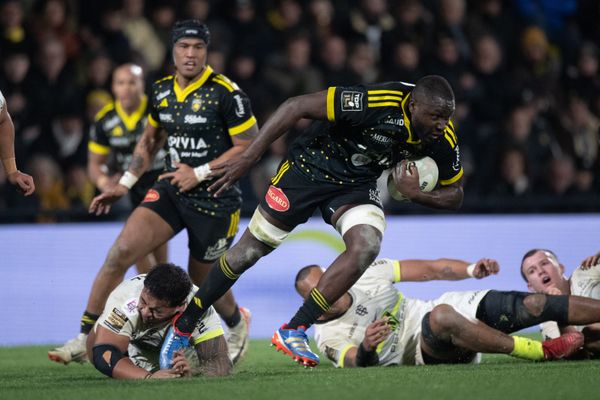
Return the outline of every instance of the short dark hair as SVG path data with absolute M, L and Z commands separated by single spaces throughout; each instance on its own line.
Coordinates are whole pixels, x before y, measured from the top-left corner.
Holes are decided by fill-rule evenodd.
M 144 287 L 148 290 L 151 295 L 157 299 L 167 301 L 170 307 L 174 307 L 182 304 L 189 294 L 192 288 L 192 283 L 187 273 L 182 268 L 170 263 L 159 264 L 152 268 L 146 276 L 144 283 Z
M 322 268 L 318 265 L 314 264 L 313 265 L 309 265 L 304 267 L 299 270 L 295 278 L 294 285 L 295 288 L 297 292 L 299 292 L 298 287 L 298 282 L 303 280 L 309 275 L 310 271 L 314 268 Z
M 435 97 L 439 97 L 444 100 L 450 101 L 454 101 L 455 99 L 454 93 L 452 87 L 444 77 L 437 75 L 429 75 L 424 77 L 423 77 L 416 82 L 415 87 L 412 92 L 414 96 L 418 97 L 421 99 L 429 99 Z
M 522 258 L 520 266 L 520 272 L 522 277 L 526 282 L 528 281 L 523 271 L 523 264 L 526 259 L 534 255 L 535 253 L 540 252 L 546 252 L 550 254 L 555 260 L 557 262 L 558 262 L 558 258 L 554 252 L 548 249 L 539 248 L 535 248 L 526 252 Z
M 196 19 L 188 19 L 184 20 L 180 20 L 175 22 L 172 29 L 171 38 L 171 43 L 173 47 L 177 41 L 185 37 L 197 38 L 203 40 L 209 46 L 211 36 L 208 27 L 200 21 Z

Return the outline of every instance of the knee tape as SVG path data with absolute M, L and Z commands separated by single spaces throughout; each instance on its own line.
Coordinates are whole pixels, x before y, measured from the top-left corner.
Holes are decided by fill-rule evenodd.
M 120 359 L 124 358 L 125 356 L 117 347 L 111 344 L 100 344 L 93 347 L 93 357 L 92 361 L 94 366 L 101 372 L 107 376 L 112 377 L 114 368 L 117 363 Z
M 277 248 L 288 235 L 288 232 L 277 227 L 270 223 L 260 212 L 257 207 L 250 221 L 248 228 L 255 238 L 273 248 Z
M 351 228 L 357 225 L 364 224 L 372 226 L 379 230 L 383 236 L 386 226 L 384 213 L 382 209 L 372 204 L 362 204 L 364 205 L 359 205 L 348 210 L 339 218 L 336 224 L 336 230 L 343 236 Z
M 507 292 L 496 291 L 492 290 L 483 298 L 478 307 L 477 312 L 477 318 L 488 325 L 505 333 L 510 333 L 548 321 L 555 321 L 560 324 L 567 324 L 568 316 L 568 296 L 554 296 L 513 291 Z M 531 313 L 524 304 L 524 299 L 529 296 L 545 296 L 545 301 L 541 312 L 538 316 Z

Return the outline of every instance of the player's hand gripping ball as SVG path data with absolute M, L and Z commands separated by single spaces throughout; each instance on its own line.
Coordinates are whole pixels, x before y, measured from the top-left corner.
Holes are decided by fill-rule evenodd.
M 419 177 L 419 187 L 422 192 L 431 192 L 437 185 L 439 172 L 437 164 L 431 157 L 426 156 L 422 158 L 410 160 L 409 163 L 412 163 L 416 167 Z M 406 202 L 410 201 L 404 194 L 400 192 L 396 186 L 395 181 L 392 175 L 396 171 L 394 170 L 388 179 L 388 189 L 390 196 L 396 200 Z M 410 168 L 408 172 L 410 175 Z

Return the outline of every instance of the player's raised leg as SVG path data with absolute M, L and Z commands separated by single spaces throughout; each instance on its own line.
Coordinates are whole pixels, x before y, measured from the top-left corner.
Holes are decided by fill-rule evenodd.
M 228 327 L 227 344 L 230 358 L 234 364 L 241 360 L 247 351 L 249 344 L 249 331 L 251 315 L 250 311 L 243 307 L 239 307 L 231 289 L 230 289 L 212 305 Z M 203 283 L 207 276 L 213 263 L 200 262 L 190 255 L 189 259 L 188 268 L 189 274 L 193 283 L 199 286 Z
M 123 279 L 129 267 L 142 256 L 147 254 L 170 239 L 174 233 L 172 227 L 153 211 L 144 207 L 138 207 L 132 213 L 120 234 L 111 248 L 105 261 L 98 273 L 93 284 L 85 311 L 82 317 L 79 335 L 62 346 L 47 352 L 50 360 L 66 364 L 72 361 L 81 362 L 86 360 L 85 342 L 90 331 L 101 313 L 109 294 Z

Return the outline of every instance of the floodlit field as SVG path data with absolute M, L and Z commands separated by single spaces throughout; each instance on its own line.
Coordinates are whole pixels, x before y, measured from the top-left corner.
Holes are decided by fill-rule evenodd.
M 597 399 L 600 392 L 600 361 L 583 361 L 544 363 L 534 363 L 512 359 L 507 356 L 485 356 L 482 365 L 455 366 L 400 367 L 336 370 L 327 361 L 314 370 L 303 369 L 269 347 L 267 341 L 253 341 L 246 359 L 237 367 L 233 376 L 226 378 L 200 378 L 165 381 L 117 381 L 104 377 L 89 364 L 63 366 L 47 361 L 46 352 L 50 346 L 0 348 L 0 399 L 76 399 L 80 400 L 129 399 L 159 400 L 174 399 L 266 399 L 329 399 L 333 400 L 348 399 L 382 400 L 386 399 L 436 399 L 496 399 L 509 400 L 532 399 L 540 400 L 557 399 Z

